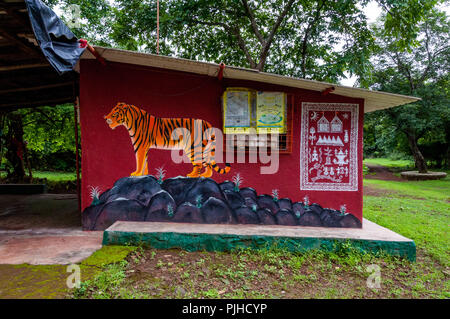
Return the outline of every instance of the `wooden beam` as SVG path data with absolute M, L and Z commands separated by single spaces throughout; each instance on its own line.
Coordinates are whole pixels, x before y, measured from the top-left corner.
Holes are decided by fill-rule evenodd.
M 14 43 L 24 52 L 30 55 L 34 56 L 38 56 L 41 58 L 43 56 L 40 51 L 37 51 L 35 46 L 31 47 L 31 45 L 24 41 L 26 41 L 27 40 L 21 38 L 16 35 L 13 35 L 4 30 L 0 28 L 0 36 Z
M 0 72 L 5 71 L 10 71 L 26 69 L 38 68 L 47 67 L 51 67 L 51 65 L 47 63 L 36 63 L 34 64 L 28 64 L 9 66 L 0 66 Z
M 4 9 L 11 18 L 16 21 L 23 26 L 24 26 L 31 29 L 31 23 L 28 17 L 26 18 L 22 15 L 16 13 L 14 10 L 18 8 L 14 8 L 8 7 L 10 8 L 4 8 Z M 2 5 L 0 1 L 0 6 Z
M 0 109 L 4 108 L 8 108 L 17 109 L 31 107 L 48 106 L 52 106 L 54 105 L 70 103 L 74 101 L 74 97 L 70 96 L 72 97 L 68 97 L 56 99 L 43 100 L 39 101 L 34 101 L 27 103 L 24 102 L 20 103 L 21 102 L 5 104 L 0 104 Z
M 30 54 L 25 54 L 22 52 L 11 52 L 7 53 L 0 53 L 0 58 L 1 60 L 5 60 L 10 63 L 12 63 L 12 61 L 27 60 L 31 59 L 30 58 Z M 35 58 L 37 57 L 33 56 L 34 59 L 37 59 Z
M 53 84 L 37 86 L 24 88 L 18 88 L 14 89 L 0 90 L 0 94 L 5 94 L 21 92 L 34 91 L 38 91 L 38 90 L 54 88 L 67 86 L 69 85 L 73 85 L 73 82 L 65 82 L 61 83 Z
M 13 1 L 10 2 L 0 1 L 0 8 L 7 9 L 7 8 L 22 9 L 26 9 L 26 5 L 24 1 L 17 1 L 13 2 Z

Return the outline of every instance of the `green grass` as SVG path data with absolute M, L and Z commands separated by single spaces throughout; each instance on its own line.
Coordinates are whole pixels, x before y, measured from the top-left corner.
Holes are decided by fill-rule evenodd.
M 390 168 L 413 168 L 415 165 L 413 160 L 394 160 L 386 158 L 368 158 L 363 161 L 366 164 L 378 165 Z
M 432 201 L 428 201 L 408 198 L 384 197 L 364 196 L 364 217 L 380 225 L 388 228 L 404 236 L 414 240 L 418 248 L 446 267 L 450 267 L 450 249 L 449 245 L 450 241 L 449 223 L 450 221 L 450 203 L 436 200 Z
M 33 174 L 33 178 L 41 178 L 39 179 L 47 178 L 47 180 L 56 182 L 67 181 L 71 181 L 76 180 L 76 174 L 75 172 L 71 172 L 49 171 L 33 171 L 32 174 Z M 0 178 L 5 177 L 6 177 L 6 172 L 2 171 L 0 173 Z
M 46 178 L 50 181 L 71 181 L 76 180 L 76 173 L 74 172 L 62 172 L 42 171 L 37 171 L 33 172 L 33 177 L 40 178 Z
M 0 299 L 7 298 L 23 299 L 24 298 L 40 299 L 55 298 L 66 298 L 73 293 L 67 289 L 66 281 L 69 274 L 66 265 L 33 265 L 23 264 L 21 265 L 0 265 Z M 132 252 L 136 250 L 136 247 L 116 246 L 105 246 L 80 263 L 81 279 L 85 284 L 102 275 L 105 281 L 111 281 L 113 277 L 108 278 L 109 273 L 108 270 L 109 265 L 115 265 L 121 262 Z
M 428 181 L 388 181 L 373 179 L 364 179 L 364 186 L 380 190 L 380 196 L 364 196 L 364 217 L 374 222 L 414 240 L 419 250 L 428 255 L 446 267 L 450 266 L 449 248 L 450 236 L 448 229 L 450 222 L 450 179 L 448 175 L 445 179 Z M 371 163 L 387 166 L 395 170 L 408 164 L 404 161 L 394 161 L 386 159 L 370 159 Z
M 402 196 L 425 199 L 428 201 L 446 201 L 450 200 L 450 179 L 448 175 L 445 179 L 428 181 L 412 181 L 408 182 L 404 181 L 387 181 L 372 179 L 368 179 L 364 180 L 364 184 L 374 188 L 389 191 L 391 196 L 401 197 Z

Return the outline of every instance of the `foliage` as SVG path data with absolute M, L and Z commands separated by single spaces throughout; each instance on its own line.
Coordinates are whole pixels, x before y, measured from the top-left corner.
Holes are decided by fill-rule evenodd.
M 353 1 L 301 0 L 274 0 L 266 1 L 244 0 L 169 0 L 160 2 L 160 46 L 161 54 L 193 59 L 218 62 L 288 75 L 334 82 L 343 77 L 345 71 L 360 76 L 362 85 L 370 71 L 369 57 L 373 48 L 373 35 L 367 25 L 367 18 L 361 10 L 368 4 L 368 0 Z M 81 28 L 74 30 L 76 34 L 98 44 L 155 53 L 156 49 L 156 1 L 144 0 L 94 0 L 46 0 L 48 4 L 65 10 L 65 17 L 69 5 L 78 4 L 81 10 Z M 409 47 L 416 32 L 416 22 L 420 21 L 437 1 L 421 0 L 378 0 L 386 14 L 385 25 L 387 33 L 393 33 L 401 39 L 401 47 Z
M 30 159 L 32 169 L 43 170 L 50 169 L 62 171 L 73 171 L 75 168 L 75 154 L 74 115 L 73 106 L 68 104 L 55 107 L 42 107 L 30 109 L 22 109 L 12 112 L 20 117 L 23 125 L 24 136 L 23 136 Z M 3 130 L 6 136 L 9 128 L 6 122 L 6 126 Z M 1 164 L 6 165 L 4 156 Z
M 277 189 L 273 189 L 272 192 L 272 196 L 274 201 L 277 202 L 278 202 L 279 198 L 279 190 Z
M 233 176 L 232 181 L 235 185 L 234 187 L 234 191 L 238 192 L 240 187 L 242 186 L 244 180 L 240 173 L 237 173 Z
M 427 151 L 424 155 L 440 163 L 445 162 L 449 165 L 448 159 L 450 155 L 450 103 L 449 84 L 450 76 L 448 71 L 450 67 L 450 21 L 444 12 L 434 9 L 426 16 L 427 20 L 418 24 L 418 32 L 416 37 L 417 45 L 409 50 L 402 50 L 401 41 L 385 34 L 381 26 L 375 26 L 374 31 L 377 36 L 377 54 L 374 60 L 375 69 L 371 87 L 378 90 L 416 96 L 423 100 L 414 103 L 369 114 L 366 118 L 365 129 L 365 152 L 377 156 L 390 154 L 394 149 L 399 153 L 409 153 L 413 155 L 416 161 L 416 166 L 420 166 L 419 160 L 422 155 L 417 146 Z
M 163 167 L 159 167 L 154 170 L 156 170 L 156 174 L 157 180 L 159 184 L 162 184 L 166 175 L 166 171 Z M 146 165 L 148 165 L 147 163 Z
M 99 204 L 100 204 L 99 195 L 100 197 L 101 192 L 99 187 L 97 185 L 96 187 L 90 186 L 89 189 L 89 194 L 92 200 L 91 206 L 95 206 Z
M 203 200 L 202 195 L 198 195 L 195 199 L 196 205 L 197 208 L 201 208 L 203 204 L 202 201 Z

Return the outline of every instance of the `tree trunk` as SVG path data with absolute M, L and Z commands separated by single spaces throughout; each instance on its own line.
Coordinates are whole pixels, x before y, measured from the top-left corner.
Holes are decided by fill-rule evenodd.
M 414 134 L 408 133 L 406 133 L 408 140 L 410 149 L 413 155 L 416 167 L 418 169 L 419 173 L 427 173 L 427 167 L 426 162 L 422 154 L 419 149 L 417 144 L 417 140 Z
M 5 155 L 6 159 L 8 160 L 12 167 L 12 171 L 7 172 L 9 173 L 7 178 L 15 182 L 23 182 L 25 176 L 24 161 L 23 162 L 24 152 L 23 131 L 22 118 L 20 115 L 12 113 L 8 113 L 9 123 L 9 129 L 7 139 L 7 151 Z

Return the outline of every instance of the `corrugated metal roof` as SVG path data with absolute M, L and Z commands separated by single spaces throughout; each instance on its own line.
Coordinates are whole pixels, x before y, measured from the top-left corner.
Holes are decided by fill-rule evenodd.
M 268 83 L 285 86 L 316 91 L 322 91 L 332 86 L 336 89 L 330 94 L 335 94 L 355 98 L 360 98 L 365 100 L 365 113 L 406 104 L 420 100 L 420 98 L 403 95 L 350 87 L 329 83 L 296 78 L 261 72 L 255 70 L 230 66 L 226 66 L 223 74 L 224 78 L 247 80 Z M 132 64 L 187 72 L 215 77 L 218 73 L 219 68 L 219 64 L 206 62 L 201 62 L 185 59 L 116 49 L 107 48 L 96 46 L 95 48 L 103 58 L 108 61 Z M 85 52 L 81 59 L 94 59 L 91 53 Z

